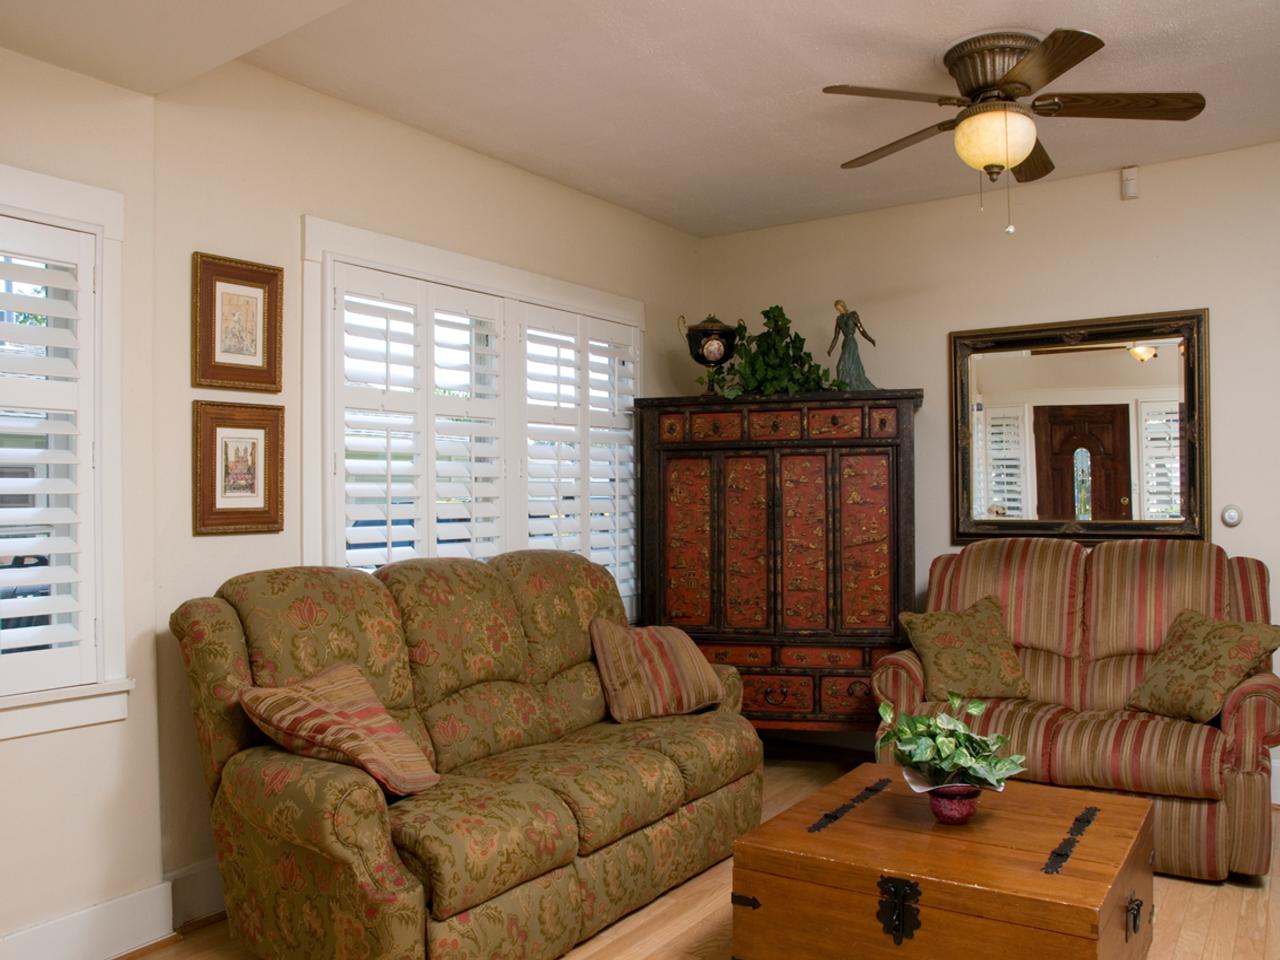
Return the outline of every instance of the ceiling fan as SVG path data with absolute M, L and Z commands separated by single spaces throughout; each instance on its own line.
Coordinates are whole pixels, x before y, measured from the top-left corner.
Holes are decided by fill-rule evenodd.
M 1206 101 L 1200 93 L 1055 93 L 1038 96 L 1025 106 L 1017 100 L 1030 96 L 1102 48 L 1103 41 L 1091 33 L 1069 29 L 1056 29 L 1041 41 L 1029 34 L 1011 31 L 986 33 L 958 42 L 945 53 L 943 61 L 959 88 L 960 96 L 921 93 L 843 84 L 825 87 L 823 93 L 926 102 L 963 108 L 955 117 L 930 126 L 841 164 L 846 169 L 863 166 L 944 132 L 954 130 L 956 153 L 970 166 L 986 172 L 993 182 L 1007 168 L 1019 182 L 1037 181 L 1055 168 L 1037 133 L 1033 117 L 1075 117 L 1143 120 L 1188 120 L 1200 114 Z

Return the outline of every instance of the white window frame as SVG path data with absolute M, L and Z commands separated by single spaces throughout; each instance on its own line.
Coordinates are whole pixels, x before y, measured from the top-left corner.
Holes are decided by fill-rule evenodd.
M 95 410 L 97 423 L 93 443 L 95 474 L 93 513 L 95 518 L 94 548 L 96 679 L 88 684 L 0 696 L 0 740 L 118 720 L 127 719 L 129 692 L 135 684 L 126 674 L 124 617 L 121 396 L 122 342 L 121 278 L 124 235 L 124 197 L 118 192 L 0 164 L 0 214 L 93 235 L 94 239 L 95 335 Z
M 337 320 L 332 295 L 336 264 L 345 263 L 492 295 L 506 300 L 538 305 L 624 324 L 637 330 L 637 356 L 642 355 L 645 305 L 640 301 L 447 250 L 307 215 L 303 217 L 303 259 L 302 418 L 301 429 L 302 461 L 301 481 L 303 562 L 309 564 L 340 563 L 341 559 L 333 555 L 330 532 L 340 518 L 329 517 L 329 460 L 335 455 L 330 438 L 336 412 L 330 374 L 335 361 L 330 333 Z M 523 402 L 523 389 L 508 391 L 506 403 Z M 527 483 L 522 469 L 508 478 L 515 486 Z

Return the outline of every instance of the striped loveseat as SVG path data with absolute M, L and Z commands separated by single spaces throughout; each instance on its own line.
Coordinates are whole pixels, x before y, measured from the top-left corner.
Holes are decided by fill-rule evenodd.
M 1139 793 L 1154 800 L 1157 871 L 1202 879 L 1222 879 L 1231 871 L 1257 876 L 1268 872 L 1271 849 L 1270 746 L 1280 744 L 1280 680 L 1271 671 L 1251 675 L 1230 694 L 1220 715 L 1204 725 L 1123 709 L 1162 642 L 1168 625 L 1185 608 L 1222 620 L 1269 622 L 1268 571 L 1260 560 L 1229 556 L 1213 544 L 1143 540 L 1110 542 L 1088 549 L 1074 542 L 1027 538 L 982 541 L 933 560 L 929 578 L 927 610 L 961 610 L 987 595 L 998 597 L 1032 691 L 1027 699 L 995 700 L 974 725 L 979 732 L 1003 731 L 1011 737 L 1010 751 L 1027 756 L 1025 778 L 1047 783 Z M 922 663 L 909 649 L 881 659 L 872 677 L 875 695 L 899 711 L 935 713 L 946 705 L 925 701 Z

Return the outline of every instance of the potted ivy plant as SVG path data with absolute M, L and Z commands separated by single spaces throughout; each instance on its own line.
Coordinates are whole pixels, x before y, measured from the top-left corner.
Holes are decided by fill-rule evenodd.
M 999 733 L 980 735 L 972 731 L 960 716 L 978 717 L 986 710 L 986 702 L 975 699 L 966 700 L 952 691 L 948 696 L 949 712 L 940 712 L 934 716 L 900 713 L 896 717 L 892 705 L 884 701 L 879 705 L 879 714 L 888 727 L 876 746 L 893 745 L 895 760 L 904 767 L 904 778 L 914 791 L 928 793 L 932 812 L 939 822 L 952 825 L 964 824 L 973 816 L 981 789 L 1002 790 L 1007 779 L 1025 770 L 1023 755 L 1001 756 L 999 752 L 1008 745 L 1008 736 Z

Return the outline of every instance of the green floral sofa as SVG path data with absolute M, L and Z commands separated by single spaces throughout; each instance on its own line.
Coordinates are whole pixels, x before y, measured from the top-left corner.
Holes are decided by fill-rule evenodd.
M 372 575 L 339 568 L 299 567 L 244 574 L 227 581 L 213 597 L 186 601 L 170 618 L 186 667 L 231 930 L 256 957 L 360 960 L 551 958 L 731 853 L 732 841 L 759 822 L 763 787 L 760 739 L 740 714 L 741 682 L 733 669 L 716 666 L 728 694 L 718 710 L 619 725 L 609 720 L 587 628 L 595 615 L 626 622 L 617 588 L 607 571 L 571 553 L 523 550 L 490 560 L 424 559 L 391 564 Z M 244 687 L 284 685 L 344 660 L 361 666 L 387 708 L 445 776 L 418 796 L 389 798 L 369 775 L 355 767 L 291 755 L 265 739 L 238 705 Z

